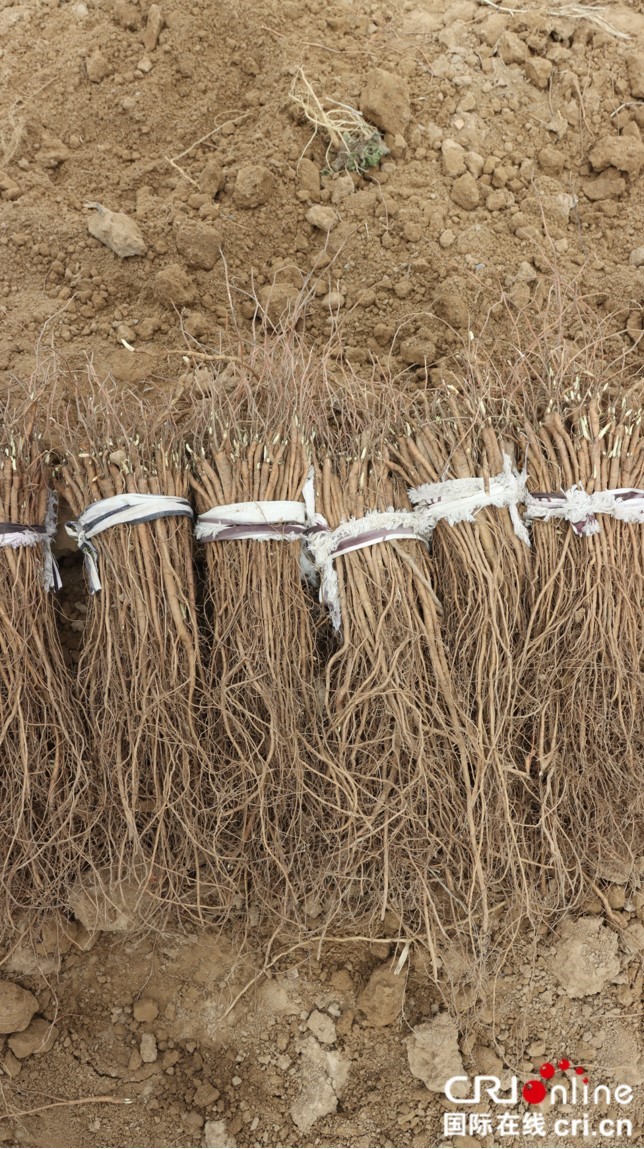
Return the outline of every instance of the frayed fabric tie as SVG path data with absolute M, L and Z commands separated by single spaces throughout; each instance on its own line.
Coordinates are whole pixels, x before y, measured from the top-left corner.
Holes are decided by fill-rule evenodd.
M 413 511 L 397 511 L 373 512 L 359 519 L 349 519 L 332 530 L 328 526 L 310 528 L 306 536 L 304 550 L 306 567 L 303 571 L 309 582 L 319 587 L 320 602 L 328 608 L 332 624 L 337 632 L 342 626 L 339 586 L 335 563 L 336 559 L 352 552 L 389 541 L 408 539 L 429 543 L 434 525 L 432 518 L 423 508 Z
M 428 539 L 431 531 L 424 512 L 394 512 L 374 513 L 358 520 L 350 520 L 331 531 L 326 520 L 315 508 L 315 476 L 311 467 L 302 491 L 302 501 L 259 501 L 217 506 L 199 516 L 195 529 L 195 537 L 202 541 L 244 540 L 301 542 L 300 570 L 303 579 L 319 592 L 320 602 L 328 608 L 334 629 L 341 630 L 341 611 L 338 580 L 333 560 L 344 554 L 392 539 L 415 538 Z
M 526 470 L 518 472 L 511 458 L 503 453 L 503 472 L 489 479 L 487 491 L 483 477 L 471 477 L 421 485 L 408 491 L 412 505 L 424 507 L 433 514 L 435 524 L 444 519 L 452 526 L 462 522 L 474 522 L 478 511 L 489 506 L 508 508 L 515 533 L 526 545 L 530 546 L 530 536 L 518 510 L 519 505 L 526 502 Z
M 515 533 L 526 545 L 530 545 L 529 533 L 517 509 L 526 499 L 526 471 L 518 472 L 509 456 L 503 453 L 503 472 L 489 480 L 487 491 L 484 478 L 473 477 L 422 485 L 408 491 L 414 510 L 374 512 L 358 520 L 349 520 L 331 532 L 328 528 L 310 529 L 306 537 L 304 554 L 310 556 L 309 565 L 320 586 L 320 600 L 328 607 L 334 628 L 341 630 L 341 613 L 338 580 L 334 560 L 344 554 L 383 542 L 404 539 L 412 539 L 428 544 L 438 522 L 445 519 L 451 526 L 463 521 L 474 522 L 477 511 L 487 506 L 506 507 L 509 511 Z
M 525 518 L 530 521 L 537 519 L 545 521 L 559 519 L 568 520 L 577 536 L 589 536 L 597 533 L 602 529 L 596 515 L 606 514 L 620 521 L 635 523 L 644 523 L 644 490 L 624 488 L 600 491 L 588 495 L 579 484 L 559 493 L 535 492 L 526 496 Z
M 33 546 L 43 544 L 43 579 L 46 590 L 57 592 L 62 588 L 62 582 L 58 566 L 52 552 L 52 541 L 56 534 L 57 496 L 54 492 L 49 492 L 47 511 L 44 525 L 38 526 L 17 524 L 8 522 L 0 522 L 0 547 L 18 548 L 24 546 Z
M 98 551 L 91 541 L 93 537 L 113 526 L 126 524 L 135 525 L 154 521 L 163 518 L 179 516 L 194 518 L 194 512 L 188 500 L 179 497 L 131 493 L 110 497 L 93 503 L 75 520 L 65 523 L 66 532 L 76 540 L 79 550 L 83 553 L 90 593 L 97 593 L 102 587 L 98 571 Z

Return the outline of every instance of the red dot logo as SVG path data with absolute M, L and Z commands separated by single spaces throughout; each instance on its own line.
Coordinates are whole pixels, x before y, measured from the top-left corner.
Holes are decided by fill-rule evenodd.
M 547 1091 L 543 1082 L 535 1079 L 531 1079 L 523 1086 L 522 1095 L 525 1101 L 529 1104 L 535 1105 L 540 1103 L 545 1099 Z
M 542 1063 L 539 1070 L 541 1080 L 531 1079 L 523 1086 L 522 1095 L 526 1102 L 533 1105 L 540 1104 L 548 1094 L 544 1082 L 549 1082 L 555 1077 L 558 1068 L 562 1073 L 572 1068 L 571 1063 L 567 1058 L 562 1058 L 557 1063 L 557 1067 L 549 1061 Z M 588 1084 L 585 1067 L 575 1065 L 574 1070 L 575 1074 L 583 1078 L 584 1084 Z

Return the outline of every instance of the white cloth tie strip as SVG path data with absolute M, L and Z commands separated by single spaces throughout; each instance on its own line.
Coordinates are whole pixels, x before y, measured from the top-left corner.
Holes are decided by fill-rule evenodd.
M 286 500 L 258 501 L 216 506 L 198 516 L 195 528 L 195 538 L 203 542 L 250 539 L 260 541 L 297 541 L 306 536 L 309 530 L 319 528 L 328 529 L 325 518 L 315 512 L 314 472 L 311 467 L 302 491 L 303 501 Z
M 308 521 L 305 502 L 276 500 L 232 504 L 215 507 L 199 516 L 195 528 L 195 538 L 201 542 L 252 539 L 262 541 L 276 540 L 297 541 L 306 533 Z
M 328 608 L 333 626 L 336 631 L 341 630 L 341 610 L 337 572 L 334 563 L 335 559 L 349 553 L 387 541 L 403 539 L 412 539 L 428 543 L 434 527 L 433 516 L 422 507 L 414 511 L 399 511 L 373 512 L 361 518 L 345 521 L 333 530 L 326 527 L 314 527 L 309 530 L 304 541 L 302 570 L 309 582 L 319 586 L 319 601 Z
M 90 540 L 95 536 L 111 527 L 126 524 L 135 525 L 149 522 L 162 518 L 178 516 L 194 517 L 193 509 L 187 499 L 170 496 L 132 493 L 126 493 L 100 500 L 87 507 L 76 520 L 67 522 L 65 528 L 68 534 L 75 539 L 84 557 L 90 593 L 94 594 L 102 589 L 98 571 L 98 551 Z
M 600 514 L 607 514 L 618 520 L 633 523 L 644 523 L 644 490 L 621 488 L 596 492 L 590 496 L 578 484 L 563 493 L 550 493 L 538 492 L 526 495 L 526 507 L 525 516 L 527 520 L 540 519 L 546 521 L 557 518 L 570 522 L 575 533 L 579 536 L 587 536 L 598 533 L 601 528 L 596 516 Z
M 325 518 L 315 510 L 314 472 L 311 467 L 303 488 L 303 501 L 261 501 L 218 506 L 199 516 L 194 536 L 201 541 L 218 541 L 251 539 L 259 541 L 302 541 L 300 564 L 302 577 L 319 591 L 320 602 L 328 607 L 334 628 L 339 631 L 341 624 L 341 612 L 337 574 L 334 565 L 334 558 L 387 540 L 408 538 L 429 540 L 432 528 L 425 510 L 376 512 L 357 520 L 350 520 L 331 531 Z
M 433 513 L 434 525 L 445 518 L 450 526 L 462 522 L 474 522 L 477 511 L 489 506 L 508 508 L 515 534 L 529 547 L 530 541 L 528 531 L 518 511 L 518 505 L 526 503 L 526 471 L 518 472 L 509 456 L 503 453 L 503 471 L 498 475 L 489 479 L 487 491 L 483 477 L 471 477 L 421 485 L 408 491 L 412 505 L 425 507 Z
M 57 564 L 53 555 L 51 544 L 56 532 L 57 497 L 54 492 L 49 492 L 48 503 L 45 524 L 41 526 L 24 525 L 4 522 L 0 522 L 0 547 L 18 548 L 24 546 L 43 545 L 43 576 L 45 588 L 50 591 L 59 591 L 63 585 Z

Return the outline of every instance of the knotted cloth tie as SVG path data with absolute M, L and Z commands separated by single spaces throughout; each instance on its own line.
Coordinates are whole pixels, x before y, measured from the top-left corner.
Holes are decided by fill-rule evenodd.
M 131 493 L 126 493 L 100 500 L 87 507 L 76 520 L 65 523 L 66 532 L 76 540 L 79 549 L 83 553 L 90 593 L 94 594 L 102 589 L 98 571 L 98 551 L 91 541 L 93 537 L 111 527 L 124 524 L 137 525 L 168 517 L 183 516 L 193 518 L 195 513 L 187 499 L 171 496 Z
M 319 601 L 328 608 L 333 626 L 337 632 L 341 629 L 341 609 L 338 578 L 334 560 L 352 552 L 387 541 L 410 539 L 428 543 L 434 527 L 433 517 L 423 507 L 413 511 L 397 511 L 390 509 L 384 512 L 372 512 L 359 519 L 351 519 L 342 523 L 333 530 L 327 527 L 311 527 L 304 540 L 302 568 L 305 576 L 313 585 L 319 585 Z
M 644 490 L 624 488 L 600 491 L 588 495 L 579 484 L 564 492 L 556 493 L 538 492 L 527 494 L 525 515 L 528 520 L 540 519 L 546 521 L 557 518 L 570 522 L 574 532 L 579 536 L 589 536 L 597 533 L 602 529 L 596 517 L 599 514 L 607 514 L 618 520 L 633 523 L 644 523 Z
M 486 490 L 485 479 L 474 477 L 421 485 L 408 491 L 414 510 L 374 512 L 359 519 L 342 523 L 334 531 L 309 530 L 304 545 L 312 556 L 314 568 L 319 572 L 320 600 L 328 606 L 335 630 L 340 630 L 341 622 L 338 578 L 332 561 L 341 555 L 386 541 L 401 539 L 413 539 L 427 544 L 438 522 L 445 518 L 451 526 L 463 521 L 473 522 L 477 511 L 487 506 L 505 507 L 509 509 L 515 533 L 529 546 L 529 535 L 518 511 L 518 504 L 525 501 L 525 472 L 518 473 L 508 455 L 503 454 L 503 473 L 490 479 Z
M 56 532 L 57 498 L 55 492 L 49 492 L 46 517 L 44 525 L 25 525 L 6 522 L 0 522 L 0 547 L 18 548 L 24 546 L 43 545 L 43 576 L 45 588 L 50 591 L 59 591 L 63 585 L 57 564 L 53 555 L 51 544 Z
M 315 510 L 314 471 L 311 467 L 302 491 L 303 501 L 261 501 L 227 505 L 215 507 L 199 516 L 195 530 L 195 538 L 205 541 L 254 539 L 260 541 L 301 541 L 300 569 L 303 579 L 318 590 L 320 602 L 328 608 L 335 630 L 341 629 L 341 611 L 338 581 L 333 559 L 345 554 L 392 539 L 412 538 L 428 540 L 431 530 L 425 522 L 425 512 L 396 511 L 376 512 L 357 520 L 350 520 L 331 530 L 325 518 Z
M 471 477 L 421 485 L 409 490 L 409 498 L 413 505 L 424 507 L 434 515 L 434 525 L 444 518 L 450 526 L 462 522 L 474 522 L 477 511 L 489 506 L 508 509 L 515 534 L 529 547 L 530 543 L 529 533 L 518 511 L 518 505 L 526 503 L 526 470 L 518 472 L 509 456 L 503 453 L 503 472 L 489 479 L 487 489 L 483 477 Z

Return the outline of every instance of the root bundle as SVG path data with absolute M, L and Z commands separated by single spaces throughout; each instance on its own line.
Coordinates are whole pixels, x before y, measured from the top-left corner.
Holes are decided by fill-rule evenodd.
M 494 506 L 478 509 L 473 522 L 438 520 L 432 539 L 432 574 L 443 609 L 442 624 L 446 676 L 454 703 L 461 715 L 467 814 L 461 825 L 467 825 L 471 844 L 470 874 L 465 879 L 470 916 L 476 920 L 483 940 L 489 930 L 491 910 L 518 897 L 524 906 L 530 878 L 526 877 L 521 798 L 513 784 L 516 752 L 512 706 L 515 652 L 520 649 L 525 629 L 524 593 L 529 559 L 528 547 L 516 534 L 508 509 Z M 451 396 L 442 413 L 412 436 L 398 440 L 398 457 L 409 486 L 475 478 L 486 484 L 511 464 L 516 468 L 513 447 L 470 407 L 466 396 Z M 447 835 L 457 841 L 462 833 L 455 818 L 447 829 Z
M 127 889 L 128 902 L 137 905 L 137 920 L 169 906 L 183 905 L 192 911 L 198 902 L 199 855 L 193 833 L 202 755 L 196 721 L 196 695 L 200 664 L 190 518 L 170 517 L 133 525 L 114 525 L 95 539 L 102 591 L 91 595 L 78 670 L 78 697 L 87 719 L 92 767 L 92 822 L 85 882 L 88 892 L 98 883 L 115 898 L 114 889 Z M 152 434 L 144 441 L 110 411 L 103 410 L 100 421 L 91 408 L 69 440 L 66 460 L 58 469 L 58 486 L 77 518 L 94 501 L 130 493 L 185 497 L 188 490 L 187 469 L 179 443 Z
M 641 608 L 644 595 L 644 534 L 641 524 L 618 521 L 608 515 L 598 515 L 596 523 L 534 522 L 528 622 L 524 646 L 515 660 L 517 729 L 522 731 L 527 789 L 530 793 L 539 854 L 541 896 L 556 907 L 577 901 L 589 883 L 598 878 L 625 880 L 632 874 L 635 856 L 641 852 L 644 806 L 641 776 L 644 735 L 641 718 L 644 699 L 644 628 Z M 638 399 L 579 401 L 548 409 L 540 425 L 525 424 L 524 433 L 529 444 L 531 491 L 562 492 L 579 483 L 587 493 L 644 486 L 644 453 L 640 436 L 642 412 Z
M 83 734 L 72 698 L 71 681 L 66 670 L 57 631 L 54 598 L 46 584 L 48 535 L 54 518 L 42 447 L 33 427 L 33 413 L 13 414 L 4 410 L 0 435 L 2 471 L 0 490 L 0 736 L 0 931 L 28 926 L 42 913 L 67 906 L 67 889 L 86 848 L 84 829 L 88 807 L 89 778 Z M 25 546 L 15 527 L 36 528 L 26 533 L 33 543 Z M 16 545 L 5 545 L 12 536 Z
M 321 616 L 301 579 L 300 566 L 301 544 L 297 541 L 230 540 L 204 542 L 207 641 L 204 686 L 206 741 L 212 772 L 201 779 L 203 812 L 200 835 L 214 840 L 225 868 L 230 897 L 242 904 L 295 914 L 310 907 L 321 878 L 315 846 L 323 780 L 332 764 L 325 753 L 317 685 L 320 657 L 315 644 Z M 208 435 L 194 463 L 193 486 L 199 513 L 230 504 L 254 504 L 278 500 L 301 501 L 310 460 L 295 425 L 267 442 L 258 436 L 224 433 L 219 440 Z
M 325 688 L 326 721 L 338 776 L 336 828 L 333 850 L 336 898 L 354 915 L 367 912 L 381 920 L 389 909 L 406 928 L 423 930 L 433 947 L 440 932 L 457 923 L 467 929 L 474 860 L 468 825 L 468 769 L 464 718 L 451 687 L 443 638 L 443 608 L 435 589 L 433 566 L 422 541 L 398 540 L 367 548 L 336 558 L 343 638 L 327 664 Z M 324 460 L 319 478 L 318 505 L 331 527 L 368 512 L 408 506 L 404 487 L 384 452 L 370 459 L 365 450 L 356 459 Z

